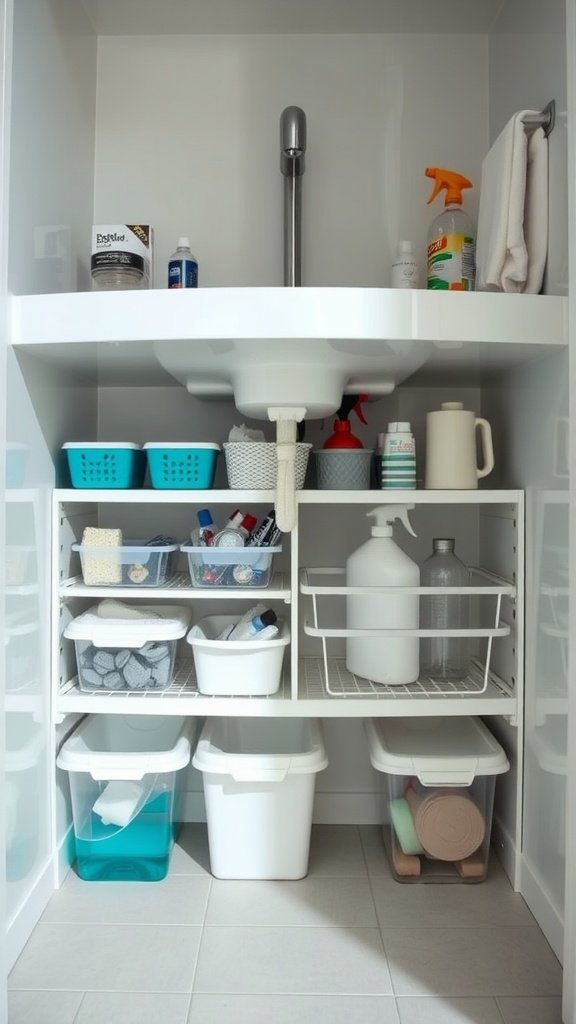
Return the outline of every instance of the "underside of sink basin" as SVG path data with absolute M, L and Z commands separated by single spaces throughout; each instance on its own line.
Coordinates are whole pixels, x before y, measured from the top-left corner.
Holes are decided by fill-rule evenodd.
M 185 341 L 164 341 L 156 347 L 157 357 L 166 370 L 196 395 L 233 395 L 236 407 L 246 416 L 268 419 L 268 407 L 305 407 L 307 419 L 322 418 L 332 414 L 340 407 L 343 393 L 386 394 L 425 362 L 429 346 L 407 341 L 393 343 L 381 340 L 348 341 L 319 339 L 249 339 L 243 338 L 238 340 L 212 341 L 200 346 Z

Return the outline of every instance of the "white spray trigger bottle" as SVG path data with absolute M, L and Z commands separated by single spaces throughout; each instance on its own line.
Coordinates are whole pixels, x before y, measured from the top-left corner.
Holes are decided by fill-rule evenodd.
M 419 677 L 419 637 L 411 635 L 402 636 L 403 631 L 419 630 L 419 594 L 379 593 L 376 588 L 418 587 L 420 582 L 420 568 L 393 540 L 393 523 L 398 519 L 412 536 L 416 536 L 408 517 L 414 505 L 380 505 L 366 514 L 376 520 L 369 539 L 348 558 L 346 566 L 347 587 L 375 587 L 373 594 L 349 594 L 346 599 L 347 615 L 347 628 L 359 631 L 346 639 L 346 667 L 355 675 L 388 685 L 400 685 L 413 682 Z M 387 630 L 394 633 L 400 635 L 386 635 Z
M 408 513 L 414 509 L 414 504 L 409 505 L 381 505 L 366 513 L 368 517 L 374 516 L 376 520 L 376 525 L 372 527 L 372 536 L 392 536 L 393 532 L 392 525 L 396 519 L 400 520 L 405 528 L 413 537 L 418 537 L 411 525 Z

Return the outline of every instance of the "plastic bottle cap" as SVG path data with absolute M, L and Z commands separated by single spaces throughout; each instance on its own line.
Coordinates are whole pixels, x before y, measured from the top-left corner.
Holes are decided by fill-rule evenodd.
M 246 514 L 243 518 L 240 525 L 250 533 L 253 529 L 257 522 L 257 518 L 250 514 Z
M 441 404 L 441 410 L 463 410 L 464 406 L 462 402 L 445 402 Z
M 209 526 L 213 524 L 213 520 L 211 515 L 208 509 L 200 509 L 197 513 L 198 523 L 199 521 L 200 526 Z
M 177 244 L 177 248 L 190 248 L 190 239 L 186 236 L 182 236 L 178 238 Z
M 455 545 L 455 540 L 452 538 L 433 538 L 433 550 L 436 552 L 450 552 L 454 551 Z
M 393 422 L 388 424 L 388 433 L 394 433 L 398 432 L 403 433 L 410 433 L 410 422 L 404 421 L 397 422 Z
M 261 622 L 266 626 L 275 624 L 277 620 L 277 616 L 273 609 L 268 609 L 262 613 L 259 617 Z

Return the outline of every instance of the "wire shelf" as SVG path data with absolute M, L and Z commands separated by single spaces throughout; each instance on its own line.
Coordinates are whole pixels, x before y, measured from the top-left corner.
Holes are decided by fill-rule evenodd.
M 289 670 L 284 663 L 279 690 L 269 695 L 208 695 L 199 691 L 193 659 L 179 659 L 176 663 L 173 681 L 170 686 L 162 690 L 118 690 L 96 689 L 88 692 L 80 689 L 77 676 L 69 680 L 61 686 L 59 696 L 64 697 L 75 695 L 85 699 L 106 700 L 112 699 L 121 703 L 139 701 L 171 701 L 186 698 L 208 700 L 208 701 L 219 700 L 223 697 L 232 700 L 284 700 L 290 698 L 290 683 Z
M 485 665 L 475 660 L 467 677 L 451 684 L 424 676 L 412 684 L 392 685 L 382 684 L 356 676 L 347 669 L 344 658 L 328 658 L 326 667 L 322 658 L 306 657 L 299 660 L 299 697 L 309 700 L 325 699 L 326 695 L 335 697 L 368 698 L 391 702 L 401 700 L 445 700 L 451 697 L 469 696 L 476 697 L 489 694 L 496 698 L 513 696 L 513 690 L 491 670 L 488 674 L 487 686 L 484 682 Z M 329 686 L 324 682 L 328 671 Z

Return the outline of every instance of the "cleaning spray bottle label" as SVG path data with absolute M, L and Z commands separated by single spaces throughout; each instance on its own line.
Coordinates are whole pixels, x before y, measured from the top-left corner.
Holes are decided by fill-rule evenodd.
M 475 241 L 473 237 L 459 234 L 445 234 L 428 245 L 428 261 L 427 288 L 432 289 L 473 291 L 475 271 Z

